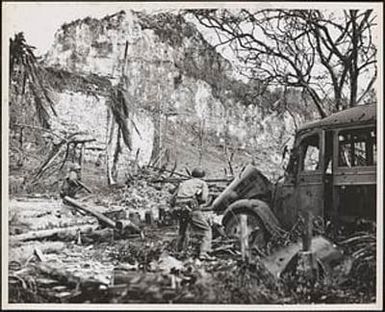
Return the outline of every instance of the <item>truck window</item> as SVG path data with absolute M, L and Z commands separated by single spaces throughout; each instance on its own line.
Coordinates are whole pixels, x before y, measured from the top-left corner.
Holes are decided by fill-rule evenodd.
M 314 171 L 319 169 L 320 152 L 319 147 L 319 136 L 318 134 L 307 137 L 303 140 L 301 144 L 302 156 L 301 170 L 304 171 Z
M 338 165 L 342 167 L 371 166 L 376 165 L 377 160 L 376 153 L 377 155 L 376 140 L 376 132 L 375 128 L 366 128 L 364 129 L 354 129 L 346 130 L 339 132 L 338 138 L 339 146 L 339 154 Z

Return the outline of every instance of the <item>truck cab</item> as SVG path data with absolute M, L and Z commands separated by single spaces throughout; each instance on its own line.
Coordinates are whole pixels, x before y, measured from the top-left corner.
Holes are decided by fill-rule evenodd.
M 360 219 L 376 221 L 376 176 L 377 154 L 376 125 L 376 105 L 359 106 L 336 113 L 326 118 L 304 125 L 298 130 L 283 182 L 277 186 L 276 192 L 273 200 L 272 208 L 284 227 L 292 226 L 300 212 L 307 210 L 324 220 L 331 220 L 338 224 L 355 222 Z

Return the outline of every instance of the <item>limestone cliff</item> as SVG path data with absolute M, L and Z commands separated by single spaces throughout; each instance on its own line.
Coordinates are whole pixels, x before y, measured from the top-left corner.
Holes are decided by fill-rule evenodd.
M 55 122 L 87 131 L 97 139 L 97 144 L 108 147 L 107 161 L 111 162 L 116 149 L 120 147 L 122 151 L 119 161 L 121 167 L 127 169 L 130 162 L 138 155 L 140 164 L 147 164 L 155 152 L 161 152 L 163 147 L 168 149 L 168 153 L 162 154 L 172 162 L 178 158 L 178 166 L 198 164 L 199 150 L 205 146 L 202 164 L 210 167 L 213 175 L 216 169 L 226 166 L 224 152 L 220 149 L 212 149 L 229 145 L 239 151 L 238 161 L 240 165 L 253 159 L 269 177 L 280 172 L 280 154 L 282 145 L 292 137 L 295 129 L 292 115 L 285 112 L 279 113 L 270 111 L 270 104 L 253 97 L 253 86 L 234 80 L 231 64 L 211 47 L 193 25 L 186 22 L 181 17 L 167 13 L 149 15 L 141 12 L 125 11 L 100 19 L 87 18 L 63 25 L 56 33 L 54 44 L 44 58 L 47 67 L 82 75 L 96 75 L 107 79 L 113 87 L 123 82 L 129 108 L 126 123 L 130 131 L 131 151 L 118 133 L 118 126 L 111 114 L 108 94 L 96 91 L 91 95 L 81 90 L 62 90 L 57 93 L 57 109 L 59 117 Z M 300 121 L 304 117 L 297 113 L 294 117 Z M 119 180 L 125 176 L 124 170 L 120 170 Z

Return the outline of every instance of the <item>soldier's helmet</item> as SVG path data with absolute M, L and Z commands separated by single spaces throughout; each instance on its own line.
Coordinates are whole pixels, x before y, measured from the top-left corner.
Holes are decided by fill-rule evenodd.
M 191 174 L 193 178 L 194 177 L 197 178 L 201 178 L 205 176 L 205 171 L 201 168 L 194 168 Z

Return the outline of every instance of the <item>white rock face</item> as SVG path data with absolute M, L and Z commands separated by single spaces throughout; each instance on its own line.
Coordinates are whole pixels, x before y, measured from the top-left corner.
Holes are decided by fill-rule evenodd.
M 62 93 L 58 93 L 56 97 L 56 102 L 55 109 L 58 115 L 58 119 L 55 119 L 55 128 L 60 129 L 65 129 L 74 132 L 80 131 L 89 133 L 93 137 L 98 138 L 99 143 L 105 142 L 106 134 L 107 109 L 106 102 L 104 97 L 95 97 L 73 92 L 66 92 Z
M 133 153 L 135 156 L 138 149 L 139 150 L 138 157 L 138 165 L 142 166 L 146 164 L 150 161 L 151 156 L 153 147 L 154 129 L 153 123 L 151 119 L 147 114 L 142 112 L 134 115 L 133 117 L 133 121 L 138 129 L 138 132 L 135 130 L 133 124 L 131 128 Z
M 141 135 L 136 132 L 130 119 L 126 121 L 131 133 L 132 151 L 125 147 L 119 161 L 119 166 L 126 168 L 129 161 L 135 159 L 136 151 L 140 148 L 139 159 L 140 164 L 146 164 L 150 159 L 156 134 L 154 122 L 161 112 L 163 132 L 166 115 L 170 114 L 168 120 L 170 128 L 176 128 L 179 136 L 188 129 L 187 125 L 202 124 L 203 120 L 207 132 L 220 144 L 225 133 L 232 137 L 235 147 L 248 148 L 258 153 L 271 155 L 271 162 L 267 165 L 269 173 L 279 168 L 280 143 L 287 141 L 293 135 L 294 126 L 290 116 L 281 116 L 271 115 L 263 118 L 259 108 L 255 105 L 246 106 L 230 95 L 229 90 L 221 82 L 232 73 L 228 63 L 207 45 L 196 32 L 189 32 L 183 27 L 184 34 L 173 33 L 169 24 L 165 24 L 164 29 L 151 29 L 137 13 L 129 11 L 100 19 L 88 19 L 74 22 L 61 28 L 55 35 L 55 43 L 45 57 L 45 63 L 50 66 L 85 75 L 93 74 L 108 77 L 114 86 L 124 75 L 126 79 L 125 89 L 129 95 L 131 109 L 129 113 Z M 108 133 L 106 99 L 101 96 L 98 100 L 89 96 L 66 92 L 59 95 L 57 108 L 62 124 L 88 130 L 97 140 L 98 144 L 105 144 Z M 117 143 L 116 135 L 110 152 L 111 156 Z M 193 142 L 193 138 L 189 137 L 182 143 Z

